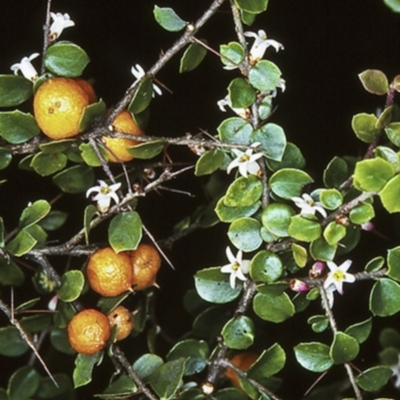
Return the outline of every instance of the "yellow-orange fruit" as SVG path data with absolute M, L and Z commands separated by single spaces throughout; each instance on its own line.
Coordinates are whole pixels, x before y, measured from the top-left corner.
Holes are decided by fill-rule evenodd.
M 161 265 L 162 260 L 158 251 L 154 246 L 147 244 L 140 244 L 137 249 L 129 252 L 133 268 L 133 276 L 132 283 L 134 290 L 143 290 L 151 286 L 156 285 L 155 279 L 158 271 Z
M 111 162 L 126 162 L 130 161 L 134 158 L 126 149 L 134 146 L 140 142 L 131 139 L 117 138 L 103 137 L 102 140 L 104 144 L 109 151 L 107 151 L 108 160 Z M 112 124 L 115 130 L 122 133 L 130 134 L 138 136 L 139 135 L 143 135 L 143 133 L 137 124 L 132 115 L 128 110 L 124 110 L 115 118 Z
M 87 268 L 87 275 L 89 284 L 92 289 L 103 296 L 110 297 L 115 297 L 131 289 L 133 276 L 132 265 L 130 257 L 127 252 L 116 253 L 111 247 L 107 247 L 98 250 L 90 256 Z
M 111 332 L 109 321 L 106 315 L 94 309 L 86 309 L 76 314 L 69 323 L 68 328 L 68 338 L 71 346 L 79 353 L 87 355 L 92 355 L 103 349 L 109 339 Z
M 89 83 L 80 79 L 64 78 L 60 77 L 47 79 L 38 89 L 35 94 L 33 103 L 34 115 L 38 125 L 45 135 L 54 140 L 60 140 L 76 136 L 79 132 L 79 124 L 85 108 L 94 101 L 96 97 L 94 92 Z
M 249 352 L 242 352 L 235 355 L 230 361 L 233 365 L 245 372 L 249 369 L 252 364 L 256 361 L 259 356 L 257 354 Z M 237 373 L 231 369 L 227 368 L 225 372 L 225 376 L 230 380 L 235 387 L 241 389 L 239 379 Z
M 123 306 L 118 306 L 108 314 L 108 317 L 111 328 L 116 327 L 116 340 L 119 341 L 125 339 L 131 332 L 134 326 L 134 322 L 132 313 L 127 309 Z

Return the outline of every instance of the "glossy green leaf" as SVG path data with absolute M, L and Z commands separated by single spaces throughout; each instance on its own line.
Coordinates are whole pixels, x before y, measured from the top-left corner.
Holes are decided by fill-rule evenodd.
M 47 236 L 48 236 L 46 232 L 40 225 L 36 224 L 23 229 L 25 230 L 24 231 L 30 234 L 33 238 L 35 240 L 38 242 L 43 242 L 47 240 Z
M 335 364 L 341 364 L 346 363 L 351 361 L 358 355 L 359 349 L 359 345 L 356 339 L 349 335 L 345 333 L 341 332 L 336 332 L 334 336 L 333 342 L 330 348 L 330 356 Z
M 301 343 L 294 347 L 295 356 L 299 364 L 304 368 L 310 371 L 320 373 L 326 371 L 333 366 L 333 362 L 329 354 L 329 348 L 327 345 L 317 342 L 310 342 L 308 343 Z
M 388 270 L 387 275 L 393 279 L 400 281 L 400 246 L 388 250 L 387 260 Z
M 147 108 L 151 101 L 153 94 L 153 82 L 150 77 L 146 77 L 141 80 L 138 88 L 135 93 L 127 109 L 133 114 L 137 114 L 143 111 Z
M 295 215 L 296 213 L 294 209 L 288 205 L 280 203 L 271 203 L 264 209 L 261 215 L 261 221 L 264 227 L 269 231 L 275 235 L 279 237 L 284 237 L 288 236 L 288 228 L 291 221 L 291 217 Z
M 93 185 L 95 176 L 92 168 L 86 165 L 77 165 L 70 168 L 64 170 L 60 172 L 53 177 L 53 182 L 63 191 L 67 193 L 78 193 L 83 192 Z
M 36 370 L 32 367 L 28 365 L 25 365 L 14 372 L 9 380 L 7 389 L 7 393 L 10 400 L 29 400 L 35 393 L 39 387 L 40 381 L 40 376 Z
M 347 164 L 345 160 L 339 157 L 334 157 L 330 162 L 327 167 L 324 171 L 323 179 L 325 184 L 327 188 L 332 188 L 339 187 L 347 178 L 349 173 Z
M 4 356 L 11 357 L 17 357 L 25 353 L 29 348 L 28 344 L 26 342 L 21 336 L 18 330 L 13 326 L 9 326 L 5 327 L 0 327 L 0 354 Z
M 20 319 L 20 323 L 25 332 L 32 333 L 37 333 L 49 328 L 50 327 L 52 323 L 52 319 L 51 315 L 47 314 L 38 314 L 34 315 L 31 315 L 25 316 Z
M 65 354 L 76 354 L 75 350 L 72 348 L 69 342 L 67 331 L 67 329 L 63 328 L 52 328 L 50 332 L 50 340 L 53 347 L 57 350 Z
M 10 163 L 11 163 L 12 159 L 12 154 L 11 150 L 4 148 L 0 147 L 0 170 L 7 168 Z
M 371 220 L 371 219 L 375 217 L 375 212 L 374 208 L 371 204 L 367 203 L 364 203 L 352 209 L 349 214 L 350 221 L 355 224 L 361 225 Z
M 37 396 L 41 399 L 60 400 L 75 400 L 76 398 L 71 379 L 68 375 L 60 374 L 54 374 L 53 377 L 57 383 L 58 387 L 55 386 L 53 381 L 48 377 L 41 379 L 39 388 L 37 392 Z
M 370 334 L 372 329 L 372 317 L 371 317 L 366 320 L 352 325 L 348 327 L 345 331 L 345 333 L 355 338 L 360 344 L 366 341 Z
M 329 320 L 327 316 L 323 315 L 314 315 L 307 320 L 307 323 L 311 325 L 312 330 L 317 333 L 320 333 L 326 330 L 326 329 L 329 325 Z
M 280 323 L 294 315 L 295 311 L 294 306 L 289 297 L 286 293 L 274 296 L 261 293 L 257 293 L 253 300 L 253 307 L 254 311 L 261 319 L 272 322 L 276 323 Z
M 340 245 L 336 247 L 337 253 L 337 255 L 342 255 L 347 254 L 353 250 L 358 244 L 360 240 L 360 234 L 361 230 L 359 228 L 352 225 L 348 225 L 346 229 L 346 236 L 341 240 Z
M 178 16 L 172 8 L 162 8 L 155 5 L 153 12 L 156 20 L 161 27 L 168 31 L 175 32 L 182 30 L 186 27 L 187 23 Z
M 92 167 L 98 167 L 102 165 L 100 160 L 95 151 L 90 143 L 82 143 L 79 145 L 79 149 L 81 153 L 81 155 L 86 164 Z M 107 159 L 107 153 L 104 147 L 102 146 L 98 146 L 98 148 L 103 157 L 103 158 L 106 162 Z
M 372 392 L 376 392 L 380 390 L 384 385 L 386 385 L 391 376 L 393 372 L 391 368 L 387 366 L 375 366 L 364 371 L 356 377 L 356 381 L 357 385 L 362 389 L 366 391 Z
M 50 211 L 50 213 L 43 218 L 39 223 L 40 226 L 47 231 L 52 231 L 57 229 L 64 225 L 65 222 L 68 216 L 68 214 L 64 212 L 60 211 Z
M 320 223 L 315 219 L 310 217 L 306 218 L 301 215 L 296 215 L 291 218 L 291 221 L 288 230 L 289 235 L 295 239 L 306 242 L 311 242 L 317 240 L 321 236 L 322 230 Z
M 70 270 L 65 273 L 61 278 L 62 285 L 58 292 L 59 299 L 65 302 L 71 302 L 77 299 L 80 295 L 82 291 L 84 284 L 85 280 L 82 272 L 78 270 Z
M 148 382 L 151 376 L 159 367 L 163 365 L 163 359 L 157 355 L 153 354 L 145 354 L 138 358 L 133 365 L 133 368 L 141 380 L 143 380 L 145 384 Z
M 252 14 L 258 14 L 266 10 L 268 5 L 268 0 L 235 0 L 236 5 L 240 10 L 245 11 Z
M 335 245 L 341 241 L 346 235 L 346 229 L 343 225 L 339 224 L 334 221 L 331 221 L 325 228 L 323 232 L 323 236 L 328 244 L 332 246 Z
M 386 210 L 390 213 L 400 212 L 400 175 L 397 175 L 391 179 L 384 187 L 379 194 L 382 204 Z
M 196 42 L 194 42 L 188 46 L 183 55 L 180 61 L 180 65 L 179 72 L 182 73 L 190 71 L 195 69 L 202 61 L 205 57 L 207 53 L 207 49 L 203 46 Z M 202 41 L 206 43 L 205 39 Z
M 0 112 L 0 136 L 4 138 L 8 143 L 15 144 L 21 144 L 26 142 L 40 133 L 40 130 L 34 118 L 31 114 L 22 112 L 18 110 L 13 110 L 15 111 Z
M 378 256 L 369 261 L 364 268 L 366 272 L 373 272 L 377 271 L 381 269 L 385 263 L 385 259 L 381 256 Z
M 390 179 L 394 176 L 395 172 L 393 165 L 386 161 L 380 158 L 375 158 L 361 161 L 356 164 L 354 175 L 354 183 L 357 189 L 365 191 L 377 191 L 381 190 Z
M 354 116 L 352 120 L 352 128 L 358 138 L 362 141 L 366 143 L 371 143 L 375 141 L 378 137 L 381 130 L 375 126 L 378 120 L 378 118 L 373 114 L 360 113 Z
M 81 76 L 83 71 L 89 62 L 89 57 L 83 49 L 74 43 L 67 41 L 59 41 L 48 48 L 44 56 L 44 63 L 47 69 L 54 74 L 65 77 L 76 77 Z
M 221 333 L 227 346 L 232 349 L 237 349 L 239 350 L 246 349 L 253 344 L 255 334 L 254 329 L 254 323 L 248 316 L 241 316 L 235 317 L 229 320 L 223 328 Z
M 308 258 L 308 254 L 306 249 L 302 246 L 296 243 L 291 244 L 292 255 L 295 262 L 298 267 L 302 268 L 307 264 Z
M 47 154 L 52 154 L 59 153 L 63 152 L 69 148 L 74 141 L 73 139 L 67 139 L 65 140 L 60 140 L 43 143 L 39 145 L 40 150 L 44 153 Z
M 250 13 L 246 11 L 241 10 L 241 14 L 240 12 L 242 22 L 246 25 L 249 26 L 250 26 L 254 23 L 257 14 L 251 13 Z
M 118 214 L 112 219 L 108 229 L 108 235 L 109 243 L 116 253 L 123 251 L 136 249 L 142 237 L 142 223 L 139 214 L 134 211 L 126 211 Z
M 195 171 L 195 175 L 198 176 L 208 175 L 214 172 L 221 167 L 224 161 L 225 157 L 224 153 L 218 149 L 212 149 L 214 150 L 209 150 L 204 153 L 199 159 L 196 164 Z
M 264 97 L 263 98 L 259 104 L 258 109 L 258 113 L 260 120 L 264 120 L 268 119 L 271 115 L 273 110 L 273 97 L 272 95 L 268 95 Z M 285 167 L 292 167 L 292 165 L 288 166 Z M 276 170 L 280 168 L 277 168 L 273 170 Z
M 376 123 L 376 128 L 383 129 L 387 127 L 390 123 L 392 119 L 393 104 L 388 106 L 384 106 L 386 107 L 380 112 L 378 116 L 378 120 Z
M 331 261 L 334 259 L 337 248 L 337 245 L 329 245 L 322 236 L 317 239 L 311 243 L 310 248 L 310 253 L 314 260 L 327 261 Z
M 225 65 L 226 69 L 234 69 L 238 67 L 244 59 L 245 53 L 243 47 L 237 42 L 230 42 L 226 45 L 220 45 L 221 62 Z
M 383 0 L 386 5 L 393 11 L 399 13 L 400 13 L 400 1 L 398 0 Z
M 272 123 L 267 123 L 260 128 L 254 131 L 252 135 L 252 141 L 261 143 L 261 147 L 266 158 L 275 161 L 281 161 L 287 144 L 285 134 L 283 128 L 276 124 Z
M 120 376 L 107 387 L 101 395 L 96 395 L 95 397 L 105 398 L 108 399 L 125 397 L 131 395 L 137 391 L 137 387 L 135 383 L 132 378 L 124 374 Z
M 267 159 L 267 164 L 270 170 L 274 172 L 280 169 L 286 168 L 290 168 L 299 169 L 304 168 L 306 164 L 305 159 L 299 148 L 294 144 L 290 142 L 287 142 L 284 151 L 283 155 L 280 161 L 275 161 L 272 159 Z
M 400 311 L 400 285 L 392 280 L 387 278 L 382 278 L 375 282 L 370 294 L 369 305 L 370 311 L 376 316 L 384 317 L 388 316 L 393 315 Z
M 364 88 L 370 93 L 380 95 L 384 95 L 389 91 L 389 87 L 388 80 L 386 76 L 383 72 L 379 70 L 370 69 L 364 71 L 358 75 Z
M 247 400 L 248 396 L 244 393 L 238 389 L 234 388 L 223 388 L 225 389 L 218 390 L 213 397 L 216 400 Z M 201 394 L 200 393 L 200 397 L 188 397 L 182 400 L 208 400 L 208 399 L 205 395 Z M 179 399 L 181 400 L 181 397 Z
M 83 113 L 79 122 L 79 132 L 83 132 L 89 129 L 91 125 L 95 122 L 100 120 L 104 116 L 107 107 L 104 101 L 100 99 L 100 101 L 90 104 L 84 108 Z
M 387 161 L 394 165 L 395 169 L 397 170 L 399 166 L 399 158 L 397 153 L 392 149 L 386 146 L 377 146 L 375 149 L 374 153 L 376 157 L 382 158 Z
M 263 187 L 262 183 L 256 176 L 250 175 L 248 178 L 240 177 L 233 182 L 229 187 L 224 198 L 224 204 L 229 207 L 245 207 L 253 205 L 258 202 L 261 197 L 263 191 Z
M 242 290 L 242 286 L 239 283 L 233 290 L 231 287 L 229 281 L 229 275 L 221 273 L 220 267 L 215 267 L 206 269 L 198 271 L 195 275 L 195 285 L 198 293 L 201 298 L 209 302 L 219 304 L 227 303 L 237 298 Z
M 255 219 L 246 217 L 244 218 L 240 218 L 232 222 L 229 228 L 228 233 L 228 237 L 235 247 L 245 252 L 249 252 L 257 249 L 262 243 L 262 239 L 260 234 L 261 224 Z
M 44 218 L 50 212 L 51 208 L 50 204 L 45 200 L 38 200 L 31 204 L 22 211 L 19 222 L 19 228 L 25 228 L 35 224 Z
M 269 183 L 271 189 L 273 193 L 284 199 L 289 200 L 293 197 L 300 195 L 304 186 L 310 183 L 314 180 L 306 173 L 300 170 L 285 168 L 287 169 L 282 169 L 274 173 L 271 177 Z
M 236 117 L 233 117 L 226 119 L 221 123 L 217 129 L 221 141 L 228 143 L 244 145 L 249 145 L 251 136 L 253 131 L 252 125 L 244 120 L 244 119 Z
M 242 207 L 229 207 L 225 205 L 225 197 L 222 197 L 218 202 L 215 211 L 219 219 L 223 222 L 232 222 L 237 219 L 243 217 L 250 217 L 258 210 L 260 206 L 259 202 L 254 203 L 253 205 Z
M 20 267 L 11 260 L 7 261 L 3 256 L 0 260 L 0 282 L 2 285 L 13 286 L 20 286 L 23 282 L 25 277 L 23 272 Z
M 36 244 L 37 240 L 30 234 L 27 231 L 23 230 L 17 234 L 17 236 L 10 241 L 7 246 L 7 250 L 14 255 L 18 257 L 23 255 L 30 251 Z
M 265 250 L 261 250 L 255 255 L 251 261 L 250 268 L 250 274 L 251 278 L 257 282 L 261 282 L 270 283 L 274 282 L 280 278 L 283 272 L 283 264 L 279 256 L 269 251 Z
M 48 154 L 40 152 L 35 155 L 32 160 L 30 165 L 35 171 L 37 173 L 42 176 L 47 176 L 52 174 L 61 170 L 66 167 L 67 161 L 67 157 L 62 153 Z
M 241 78 L 236 78 L 232 80 L 228 87 L 228 92 L 229 98 L 233 108 L 246 108 L 251 106 L 255 102 L 256 98 L 256 91 L 245 79 Z
M 30 81 L 21 76 L 12 75 L 0 75 L 0 107 L 15 107 L 29 99 L 32 95 L 32 89 L 33 85 Z
M 248 371 L 247 376 L 251 379 L 258 381 L 262 380 L 263 377 L 270 377 L 281 371 L 285 364 L 286 360 L 286 355 L 282 347 L 277 343 L 275 343 L 270 347 L 262 352 L 256 361 L 251 367 Z
M 150 141 L 138 144 L 133 147 L 127 148 L 128 152 L 136 158 L 141 159 L 150 159 L 156 156 L 162 152 L 164 148 L 165 142 L 162 140 L 153 140 L 155 141 Z
M 394 123 L 390 123 L 385 129 L 385 132 L 390 141 L 395 145 L 395 146 L 400 147 L 400 123 L 398 122 L 392 122 Z
M 79 387 L 84 386 L 91 382 L 92 378 L 92 371 L 95 364 L 99 365 L 101 363 L 103 356 L 103 352 L 101 351 L 92 355 L 88 355 L 78 354 L 75 360 L 75 367 L 73 372 L 73 376 L 74 388 L 78 388 Z
M 249 74 L 249 82 L 257 89 L 263 92 L 267 92 L 275 90 L 279 82 L 281 76 L 281 72 L 277 65 L 270 61 L 266 60 L 261 60 L 254 66 L 250 69 Z
M 335 210 L 341 206 L 343 202 L 343 198 L 342 193 L 335 189 L 324 189 L 320 191 L 319 196 L 320 201 L 323 207 L 329 210 Z
M 176 392 L 178 388 L 185 371 L 186 358 L 180 358 L 175 360 L 168 362 L 158 368 L 152 375 L 150 379 L 150 384 L 152 388 L 158 396 L 162 399 L 171 399 Z

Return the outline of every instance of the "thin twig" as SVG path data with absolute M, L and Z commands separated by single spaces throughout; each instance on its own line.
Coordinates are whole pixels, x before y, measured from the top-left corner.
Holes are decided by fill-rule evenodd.
M 50 23 L 50 16 L 51 6 L 52 0 L 48 0 L 47 2 L 46 15 L 45 24 L 43 28 L 44 33 L 43 44 L 42 57 L 41 72 L 42 76 L 46 71 L 46 68 L 44 62 L 44 56 L 50 43 L 49 35 Z

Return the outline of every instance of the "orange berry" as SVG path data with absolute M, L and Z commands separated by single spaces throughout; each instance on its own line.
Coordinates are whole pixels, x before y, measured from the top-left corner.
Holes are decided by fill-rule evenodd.
M 151 286 L 156 285 L 155 281 L 157 273 L 161 265 L 161 258 L 158 251 L 154 246 L 146 244 L 140 244 L 136 250 L 129 252 L 131 260 L 133 267 L 133 277 L 132 284 L 135 290 L 143 290 Z
M 68 328 L 68 338 L 71 346 L 79 353 L 87 355 L 91 355 L 96 353 L 104 348 L 111 334 L 111 329 L 108 318 L 102 313 L 94 309 L 87 309 L 82 311 L 81 311 L 74 316 L 69 323 Z
M 102 140 L 104 144 L 109 151 L 107 151 L 108 160 L 115 163 L 118 162 L 126 162 L 130 161 L 134 158 L 126 149 L 134 146 L 140 142 L 131 139 L 117 138 L 103 137 Z M 115 118 L 112 124 L 115 130 L 119 132 L 128 134 L 137 135 L 143 135 L 143 133 L 137 124 L 132 115 L 128 110 L 124 110 Z
M 115 297 L 131 289 L 133 272 L 131 260 L 127 252 L 116 253 L 111 247 L 107 247 L 98 250 L 90 256 L 87 268 L 87 275 L 89 284 L 92 289 L 103 296 L 110 297 Z
M 256 361 L 259 355 L 249 352 L 242 352 L 235 355 L 230 361 L 233 365 L 245 372 L 249 369 L 252 364 Z M 231 369 L 227 368 L 225 372 L 225 376 L 230 380 L 235 387 L 241 389 L 241 387 L 237 373 Z
M 125 339 L 131 332 L 134 326 L 133 314 L 127 309 L 123 306 L 118 306 L 108 314 L 108 318 L 111 328 L 116 327 L 116 340 L 119 341 Z
M 79 124 L 85 108 L 95 99 L 95 94 L 89 83 L 79 79 L 80 80 L 58 77 L 60 78 L 51 78 L 45 81 L 38 89 L 34 97 L 33 105 L 35 118 L 38 125 L 45 135 L 52 139 L 57 140 L 73 137 L 79 134 Z
M 89 104 L 95 103 L 97 100 L 97 96 L 94 90 L 92 85 L 87 81 L 83 79 L 79 78 L 74 80 L 76 80 L 76 81 L 79 85 L 86 93 L 88 96 L 89 100 Z

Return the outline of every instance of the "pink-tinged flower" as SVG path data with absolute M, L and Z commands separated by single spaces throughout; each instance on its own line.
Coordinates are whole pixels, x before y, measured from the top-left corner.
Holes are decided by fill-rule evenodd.
M 322 261 L 318 261 L 314 263 L 309 271 L 309 277 L 313 279 L 320 277 L 325 269 L 325 263 L 321 262 Z
M 327 264 L 330 271 L 324 283 L 325 290 L 331 286 L 334 286 L 337 291 L 341 294 L 343 294 L 343 282 L 352 283 L 356 280 L 355 276 L 347 272 L 353 262 L 350 260 L 346 260 L 338 267 L 334 262 L 328 261 Z
M 254 38 L 254 42 L 250 50 L 249 55 L 250 63 L 254 64 L 258 61 L 262 59 L 266 51 L 269 47 L 273 47 L 277 52 L 281 49 L 285 49 L 283 45 L 275 40 L 268 39 L 265 31 L 260 29 L 257 34 L 253 32 L 244 32 L 245 36 Z
M 48 304 L 48 309 L 52 311 L 55 311 L 57 307 L 58 301 L 58 296 L 56 295 L 52 297 Z
M 111 201 L 112 199 L 117 204 L 119 204 L 119 198 L 116 192 L 120 187 L 122 183 L 116 183 L 111 185 L 107 185 L 104 181 L 98 179 L 99 186 L 95 186 L 88 189 L 86 193 L 86 197 L 89 197 L 90 194 L 94 192 L 97 193 L 92 199 L 92 200 L 97 202 L 97 209 L 102 213 L 106 213 L 110 207 Z
M 20 63 L 16 63 L 11 66 L 10 69 L 15 73 L 13 74 L 18 75 L 19 70 L 23 76 L 27 79 L 33 82 L 37 80 L 38 78 L 38 74 L 35 68 L 32 64 L 31 61 L 39 56 L 38 52 L 34 53 L 28 57 L 23 57 Z
M 309 291 L 310 288 L 309 287 L 306 283 L 298 279 L 291 279 L 289 283 L 290 289 L 296 292 L 302 293 L 305 292 Z
M 56 13 L 50 12 L 50 15 L 53 21 L 50 27 L 49 32 L 49 37 L 50 41 L 54 41 L 58 39 L 61 34 L 62 34 L 63 30 L 69 27 L 75 26 L 75 22 L 71 20 L 69 14 L 67 13 L 64 14 L 60 13 Z
M 229 263 L 221 267 L 221 273 L 230 273 L 230 284 L 233 290 L 236 285 L 236 279 L 243 281 L 247 280 L 246 276 L 249 272 L 250 260 L 242 260 L 242 252 L 240 249 L 235 257 L 228 245 L 226 249 L 226 253 Z
M 131 67 L 131 70 L 132 76 L 133 74 L 136 79 L 136 80 L 132 85 L 132 86 L 136 84 L 137 81 L 142 79 L 145 75 L 145 71 L 144 70 L 139 64 L 135 64 L 137 65 Z M 160 87 L 153 83 L 153 96 L 154 98 L 154 93 L 157 93 L 158 95 L 162 95 L 162 91 L 161 91 Z
M 368 221 L 369 222 L 364 223 L 361 225 L 361 229 L 368 232 L 372 232 L 375 228 L 374 224 L 372 222 Z
M 327 216 L 327 214 L 321 203 L 319 202 L 314 201 L 312 197 L 308 194 L 304 193 L 301 197 L 292 197 L 292 201 L 296 204 L 296 206 L 300 208 L 300 214 L 303 215 L 315 215 L 316 212 L 319 212 L 325 219 Z
M 392 371 L 392 377 L 395 378 L 394 386 L 399 389 L 400 389 L 400 353 L 399 355 L 397 364 L 394 365 L 390 367 Z
M 227 173 L 229 174 L 233 168 L 238 167 L 240 173 L 243 177 L 247 178 L 249 174 L 253 175 L 257 175 L 261 168 L 257 161 L 259 159 L 263 156 L 263 152 L 253 154 L 255 148 L 259 146 L 261 143 L 255 142 L 244 152 L 238 149 L 232 149 L 232 152 L 237 156 L 229 165 L 227 169 Z

